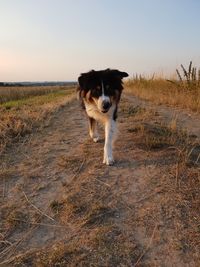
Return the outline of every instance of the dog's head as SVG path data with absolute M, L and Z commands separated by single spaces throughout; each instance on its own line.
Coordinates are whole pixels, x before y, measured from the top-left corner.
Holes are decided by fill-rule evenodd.
M 128 76 L 127 72 L 122 72 L 118 70 L 106 69 L 107 70 L 95 71 L 93 70 L 86 73 L 82 73 L 78 79 L 79 85 L 79 96 L 86 101 L 89 102 L 96 104 L 98 110 L 104 113 L 108 112 L 113 103 L 114 102 L 118 102 L 120 98 L 123 87 L 122 84 L 122 80 L 123 78 Z

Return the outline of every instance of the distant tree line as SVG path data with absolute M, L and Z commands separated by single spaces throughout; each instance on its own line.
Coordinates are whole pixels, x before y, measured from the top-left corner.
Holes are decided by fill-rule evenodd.
M 77 82 L 25 82 L 19 83 L 13 82 L 7 83 L 9 82 L 0 82 L 0 87 L 9 87 L 13 86 L 11 87 L 33 86 L 60 86 L 58 85 L 63 86 L 73 86 L 77 85 Z
M 15 86 L 19 87 L 20 86 L 25 86 L 23 84 L 19 83 L 12 83 L 0 82 L 0 86 L 7 87 L 5 86 L 9 87 L 7 86 L 11 87 L 9 86 Z

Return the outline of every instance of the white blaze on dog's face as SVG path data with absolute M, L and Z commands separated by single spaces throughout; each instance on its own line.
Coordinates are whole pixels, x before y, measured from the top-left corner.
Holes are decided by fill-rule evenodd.
M 108 112 L 110 108 L 112 105 L 111 97 L 110 96 L 105 94 L 105 90 L 104 85 L 102 80 L 101 85 L 102 86 L 97 86 L 96 88 L 92 90 L 91 95 L 92 98 L 95 103 L 96 103 L 98 110 L 104 113 Z M 108 89 L 108 86 L 107 87 Z
M 79 78 L 80 91 L 79 93 L 80 97 L 86 100 L 88 104 L 91 103 L 91 104 L 95 104 L 99 111 L 103 113 L 104 113 L 108 112 L 111 106 L 119 101 L 122 89 L 123 89 L 122 82 L 122 78 L 127 76 L 129 75 L 125 72 L 121 72 L 117 70 L 113 70 L 108 69 L 101 71 L 95 71 L 93 70 L 87 73 L 83 73 Z

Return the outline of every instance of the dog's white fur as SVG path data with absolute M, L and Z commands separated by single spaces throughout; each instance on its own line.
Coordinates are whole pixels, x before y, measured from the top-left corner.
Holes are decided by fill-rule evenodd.
M 94 104 L 89 102 L 89 104 L 85 99 L 84 102 L 85 106 L 88 116 L 104 124 L 105 128 L 105 139 L 104 152 L 104 156 L 103 163 L 107 164 L 108 165 L 112 165 L 114 162 L 112 151 L 112 148 L 114 140 L 116 136 L 116 123 L 113 119 L 113 114 L 116 107 L 114 104 L 112 105 L 107 113 L 103 113 L 101 112 L 102 108 L 102 104 L 105 99 L 108 101 L 109 97 L 102 95 L 102 96 L 98 98 L 98 101 L 94 100 L 98 103 Z M 96 121 L 94 127 L 92 130 L 91 128 L 89 133 L 94 142 L 98 142 L 99 138 L 97 130 L 97 125 Z

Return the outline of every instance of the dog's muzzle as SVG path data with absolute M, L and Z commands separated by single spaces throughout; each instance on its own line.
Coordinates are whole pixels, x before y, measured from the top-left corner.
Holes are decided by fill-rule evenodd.
M 103 101 L 102 106 L 102 110 L 100 110 L 104 113 L 108 112 L 108 111 L 112 105 L 111 103 L 107 101 Z

